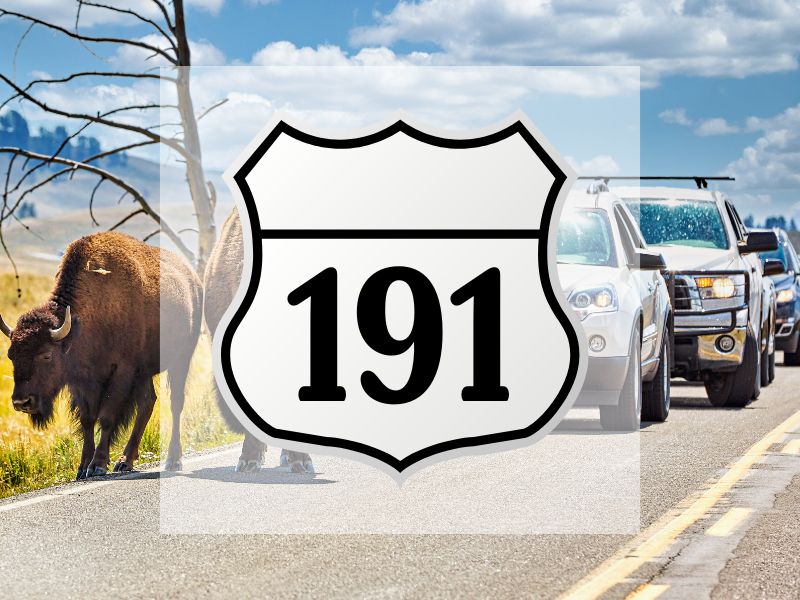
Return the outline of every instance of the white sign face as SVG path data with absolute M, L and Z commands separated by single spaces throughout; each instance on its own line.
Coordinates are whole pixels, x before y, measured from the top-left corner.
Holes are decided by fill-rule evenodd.
M 433 135 L 403 119 L 359 137 L 331 139 L 305 133 L 278 117 L 226 174 L 238 200 L 245 236 L 246 259 L 241 290 L 218 329 L 214 344 L 217 380 L 232 410 L 257 437 L 301 449 L 331 448 L 366 455 L 401 474 L 417 464 L 460 453 L 492 450 L 524 445 L 550 429 L 570 406 L 582 382 L 586 356 L 555 278 L 554 241 L 562 194 L 568 189 L 572 171 L 521 113 L 490 132 L 470 137 Z

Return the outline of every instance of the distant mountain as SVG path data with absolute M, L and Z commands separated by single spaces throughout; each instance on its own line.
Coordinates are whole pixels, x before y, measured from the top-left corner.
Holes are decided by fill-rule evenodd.
M 40 126 L 37 136 L 32 134 L 27 120 L 17 111 L 12 110 L 0 117 L 0 146 L 7 146 L 16 147 L 43 154 L 52 155 L 56 154 L 65 158 L 76 160 L 82 160 L 98 154 L 103 150 L 100 143 L 96 138 L 89 136 L 81 136 L 69 141 L 59 152 L 59 148 L 70 135 L 64 126 L 57 126 L 53 131 Z M 104 162 L 109 166 L 123 166 L 127 163 L 128 157 L 126 153 L 109 156 Z
M 186 201 L 188 193 L 182 166 L 163 166 L 156 162 L 139 157 L 121 153 L 91 163 L 115 174 L 129 183 L 156 207 L 160 204 Z M 59 148 L 69 136 L 66 127 L 58 126 L 51 130 L 40 127 L 37 134 L 33 134 L 27 121 L 18 111 L 10 111 L 0 116 L 0 146 L 18 147 L 43 154 L 52 155 L 58 152 L 58 156 L 80 161 L 104 151 L 100 141 L 91 136 L 81 136 Z M 67 173 L 27 197 L 25 207 L 20 207 L 17 217 L 25 219 L 51 219 L 68 212 L 81 211 L 88 214 L 89 199 L 99 179 L 96 175 L 78 171 L 74 173 Z M 122 191 L 112 183 L 104 182 L 96 191 L 93 206 L 98 209 L 121 206 L 128 207 L 133 199 L 129 196 L 122 197 Z M 65 168 L 64 165 L 53 164 L 44 167 L 28 179 L 24 189 Z M 4 175 L 11 155 L 0 155 L 0 175 Z M 22 161 L 16 161 L 11 179 L 22 174 Z M 218 184 L 217 188 L 224 203 L 227 192 L 225 186 Z M 209 177 L 217 184 L 219 177 L 219 173 L 209 173 Z
M 49 273 L 69 241 L 86 234 L 108 229 L 138 207 L 130 195 L 124 195 L 118 187 L 106 181 L 94 192 L 93 213 L 96 225 L 89 212 L 89 201 L 100 178 L 93 174 L 79 171 L 72 176 L 64 175 L 27 196 L 25 206 L 18 208 L 17 217 L 23 220 L 27 228 L 11 220 L 4 231 L 5 239 L 18 263 L 26 270 Z M 118 159 L 106 159 L 94 163 L 121 178 L 141 193 L 155 210 L 162 215 L 175 231 L 181 231 L 185 242 L 192 247 L 196 241 L 196 221 L 184 170 L 181 165 L 167 166 L 136 156 L 126 155 Z M 28 124 L 18 112 L 11 111 L 0 117 L 0 146 L 13 146 L 52 155 L 68 135 L 64 127 L 57 127 L 51 132 L 40 127 L 38 135 L 31 135 Z M 74 143 L 66 145 L 60 155 L 79 160 L 103 151 L 99 141 L 90 137 L 81 137 Z M 232 207 L 232 198 L 218 171 L 206 171 L 217 192 L 217 220 L 220 224 Z M 154 232 L 158 226 L 147 216 L 139 215 L 124 224 L 121 230 L 142 238 Z M 23 189 L 35 184 L 64 166 L 50 165 L 29 178 Z M 4 179 L 10 155 L 0 155 L 0 186 Z M 157 236 L 151 240 L 168 248 L 174 247 L 165 236 Z M 10 265 L 0 250 L 0 272 L 8 269 Z M 12 178 L 21 174 L 21 161 L 16 162 Z

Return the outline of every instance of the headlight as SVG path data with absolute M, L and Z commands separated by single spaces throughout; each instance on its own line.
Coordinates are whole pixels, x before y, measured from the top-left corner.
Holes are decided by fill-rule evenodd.
M 744 293 L 744 275 L 733 275 L 731 276 L 699 276 L 695 277 L 695 282 L 702 299 L 727 299 Z
M 608 285 L 574 290 L 569 297 L 569 303 L 582 320 L 591 314 L 609 312 L 613 312 L 618 310 L 618 305 L 617 296 L 614 287 L 609 284 Z
M 778 292 L 776 301 L 779 303 L 786 303 L 794 301 L 795 297 L 795 293 L 793 289 L 785 289 Z

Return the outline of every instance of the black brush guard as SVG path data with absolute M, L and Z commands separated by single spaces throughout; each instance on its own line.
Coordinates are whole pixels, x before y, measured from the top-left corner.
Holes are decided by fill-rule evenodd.
M 674 337 L 696 337 L 706 335 L 714 335 L 730 333 L 736 328 L 736 313 L 744 309 L 749 309 L 748 302 L 750 296 L 749 281 L 746 271 L 742 270 L 690 270 L 688 271 L 669 271 L 663 272 L 669 294 L 672 311 L 673 324 L 672 331 Z M 736 307 L 718 308 L 720 309 L 695 310 L 678 307 L 678 300 L 687 300 L 691 302 L 691 298 L 676 298 L 676 279 L 683 276 L 692 278 L 706 276 L 712 277 L 717 276 L 733 276 L 735 275 L 743 275 L 744 283 L 744 302 Z M 707 327 L 687 328 L 693 330 L 677 332 L 674 326 L 674 318 L 679 317 L 706 316 L 723 314 L 728 312 L 731 318 L 730 327 Z

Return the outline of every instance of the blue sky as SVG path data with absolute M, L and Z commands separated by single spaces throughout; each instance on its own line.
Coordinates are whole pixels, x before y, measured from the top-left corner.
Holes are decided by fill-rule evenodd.
M 602 65 L 641 65 L 642 88 L 640 98 L 641 174 L 714 174 L 734 172 L 740 180 L 730 191 L 743 213 L 800 215 L 800 73 L 797 62 L 800 51 L 800 10 L 797 3 L 779 0 L 755 2 L 710 0 L 635 1 L 623 3 L 606 1 L 486 0 L 351 1 L 301 0 L 193 0 L 188 11 L 189 35 L 198 48 L 194 55 L 212 64 L 244 64 L 283 61 L 287 64 L 323 64 L 331 60 L 357 61 L 363 49 L 389 49 L 392 62 L 412 61 L 418 64 Z M 26 79 L 36 70 L 55 75 L 77 68 L 106 67 L 77 44 L 35 29 L 25 42 L 16 60 L 17 79 Z M 65 0 L 4 0 L 4 8 L 30 6 L 42 16 L 69 24 L 73 10 Z M 11 18 L 0 19 L 0 71 L 11 73 L 14 42 L 25 28 Z M 88 13 L 84 32 L 139 37 L 148 33 L 145 27 L 123 22 L 110 22 Z M 630 162 L 614 154 L 615 137 L 610 133 L 607 153 L 621 170 Z M 580 160 L 588 163 L 602 148 L 587 148 Z M 613 93 L 604 101 L 613 103 Z

